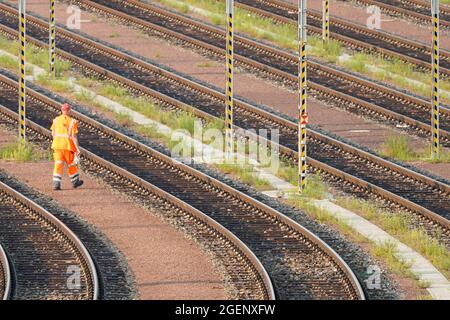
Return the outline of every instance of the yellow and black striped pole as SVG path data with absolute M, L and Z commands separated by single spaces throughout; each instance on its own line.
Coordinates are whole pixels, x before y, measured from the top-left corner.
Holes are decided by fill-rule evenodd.
M 21 141 L 25 141 L 26 123 L 26 102 L 25 73 L 25 62 L 26 32 L 26 0 L 19 0 L 19 25 L 20 53 L 20 67 L 19 90 L 19 137 Z
M 323 19 L 322 28 L 323 26 L 322 34 L 322 38 L 324 42 L 328 42 L 329 40 L 329 33 L 330 35 L 329 27 L 330 23 L 329 8 L 329 0 L 323 0 Z
M 49 69 L 50 75 L 54 78 L 56 73 L 55 66 L 55 61 L 56 57 L 55 56 L 56 52 L 55 39 L 56 33 L 55 12 L 55 0 L 50 0 L 49 19 Z
M 234 55 L 234 51 L 233 47 L 234 43 L 234 29 L 233 22 L 234 0 L 227 0 L 226 4 L 227 24 L 226 52 L 226 71 L 227 75 L 226 94 L 226 110 L 225 114 L 226 118 L 225 122 L 226 126 L 226 138 L 225 142 L 226 146 L 226 153 L 227 159 L 231 159 L 234 150 L 233 133 L 233 75 Z
M 439 101 L 439 42 L 440 39 L 439 34 L 439 0 L 432 0 L 432 20 L 433 24 L 432 63 L 432 111 L 432 158 L 439 158 L 439 114 L 440 110 Z
M 307 12 L 307 0 L 298 0 L 299 9 L 298 12 L 298 39 L 299 43 L 298 84 L 299 85 L 298 92 L 298 111 L 299 116 L 298 133 L 298 155 L 299 159 L 298 163 L 299 171 L 299 179 L 298 184 L 299 192 L 303 191 L 306 185 L 306 169 L 307 165 L 306 160 L 306 146 L 307 134 L 306 130 L 307 118 L 307 104 L 306 100 L 307 90 L 306 76 L 307 70 L 306 50 L 307 36 L 306 26 Z

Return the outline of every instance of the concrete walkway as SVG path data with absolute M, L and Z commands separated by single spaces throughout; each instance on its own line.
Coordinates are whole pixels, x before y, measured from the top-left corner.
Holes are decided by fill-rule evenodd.
M 428 291 L 433 299 L 444 300 L 450 300 L 450 282 L 427 260 L 417 252 L 402 243 L 395 238 L 391 236 L 380 228 L 358 215 L 335 204 L 327 200 L 316 200 L 314 203 L 319 207 L 334 215 L 338 219 L 343 221 L 363 236 L 376 243 L 384 243 L 388 242 L 396 245 L 396 257 L 410 264 L 411 264 L 410 270 L 419 277 L 420 280 L 425 281 L 429 284 Z
M 433 299 L 440 300 L 450 300 L 450 283 L 443 274 L 433 266 L 430 262 L 417 252 L 390 235 L 374 224 L 355 213 L 348 210 L 328 200 L 314 200 L 313 204 L 329 213 L 339 220 L 344 222 L 364 237 L 378 244 L 382 244 L 387 242 L 395 245 L 396 257 L 410 265 L 410 271 L 417 275 L 419 279 L 429 284 L 427 290 Z M 275 190 L 262 192 L 270 197 L 279 198 L 286 198 L 288 194 L 293 192 L 293 186 L 283 180 L 268 173 L 260 175 L 269 181 Z
M 346 209 L 339 206 L 328 200 L 316 200 L 314 204 L 330 213 L 338 219 L 343 221 L 350 226 L 356 231 L 365 237 L 376 243 L 382 243 L 389 242 L 396 245 L 396 256 L 400 259 L 411 264 L 410 270 L 418 276 L 420 280 L 426 281 L 430 285 L 427 289 L 433 299 L 444 300 L 450 300 L 450 282 L 426 259 L 418 253 L 409 247 L 405 245 L 372 223 L 356 214 Z M 168 127 L 105 97 L 101 96 L 90 90 L 76 84 L 72 81 L 69 81 L 74 92 L 80 92 L 85 91 L 92 95 L 94 101 L 98 102 L 112 111 L 119 113 L 126 114 L 136 123 L 154 127 L 160 134 L 169 135 L 173 133 L 172 129 Z M 255 160 L 248 161 L 254 166 L 257 176 L 270 182 L 274 190 L 262 192 L 270 197 L 279 198 L 286 198 L 287 194 L 291 193 L 296 189 L 293 185 L 277 177 L 272 173 L 264 168 L 260 168 Z M 213 148 L 192 137 L 179 133 L 184 141 L 193 145 L 194 149 L 203 151 L 200 156 L 193 159 L 197 162 L 214 162 L 214 160 L 224 159 L 224 154 L 219 150 Z M 46 71 L 36 66 L 32 66 L 34 77 Z M 244 155 L 235 154 L 235 157 L 245 163 Z M 0 55 L 12 55 L 4 51 L 0 50 Z M 27 79 L 33 80 L 33 75 Z

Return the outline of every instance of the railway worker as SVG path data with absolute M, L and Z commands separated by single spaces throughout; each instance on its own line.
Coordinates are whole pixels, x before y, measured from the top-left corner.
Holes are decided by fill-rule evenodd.
M 64 166 L 64 162 L 67 166 L 69 175 L 73 188 L 78 188 L 84 183 L 80 179 L 77 164 L 73 162 L 80 154 L 79 146 L 77 137 L 78 129 L 78 122 L 69 116 L 71 106 L 66 103 L 61 106 L 62 114 L 54 119 L 51 128 L 53 139 L 52 145 L 54 160 L 53 184 L 54 190 L 61 190 L 61 183 Z

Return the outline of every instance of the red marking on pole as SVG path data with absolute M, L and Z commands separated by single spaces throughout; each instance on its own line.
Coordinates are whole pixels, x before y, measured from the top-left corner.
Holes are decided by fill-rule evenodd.
M 309 122 L 309 118 L 307 114 L 303 114 L 302 116 L 301 114 L 301 124 L 304 125 L 308 124 Z

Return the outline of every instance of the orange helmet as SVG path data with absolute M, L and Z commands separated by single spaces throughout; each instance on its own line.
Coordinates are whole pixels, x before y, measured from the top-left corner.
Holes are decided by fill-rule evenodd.
M 63 105 L 62 103 L 61 110 L 64 111 L 69 111 L 71 110 L 71 106 L 69 104 L 65 103 Z

